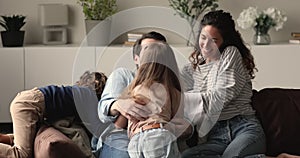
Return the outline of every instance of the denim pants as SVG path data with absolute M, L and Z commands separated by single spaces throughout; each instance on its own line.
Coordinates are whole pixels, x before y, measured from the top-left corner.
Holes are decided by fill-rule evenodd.
M 127 134 L 119 133 L 114 133 L 108 136 L 103 144 L 100 154 L 100 157 L 98 158 L 129 158 L 129 155 L 127 150 L 129 141 Z
M 176 158 L 180 157 L 180 153 L 178 149 L 176 138 L 172 133 L 167 130 L 162 128 L 157 128 L 159 129 L 152 129 L 137 133 L 131 139 L 128 146 L 128 151 L 131 158 Z
M 182 154 L 182 158 L 199 158 L 220 157 L 224 158 L 243 157 L 247 157 L 251 158 L 258 157 L 264 157 L 265 149 L 266 151 L 265 136 L 262 127 L 258 119 L 253 115 L 248 116 L 237 116 L 228 120 L 218 121 L 212 129 L 207 136 L 207 142 L 198 145 L 189 149 L 185 150 Z

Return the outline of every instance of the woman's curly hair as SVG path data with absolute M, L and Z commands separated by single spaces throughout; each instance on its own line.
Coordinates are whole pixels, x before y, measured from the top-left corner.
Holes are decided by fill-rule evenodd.
M 89 87 L 90 88 L 93 90 L 95 90 L 98 100 L 100 100 L 101 96 L 107 80 L 107 76 L 104 73 L 100 72 L 94 72 L 86 71 L 80 78 L 76 83 L 77 86 Z
M 201 50 L 198 43 L 202 28 L 203 28 L 208 25 L 210 25 L 218 29 L 223 39 L 223 43 L 222 44 L 219 48 L 220 53 L 222 53 L 225 49 L 225 48 L 229 46 L 233 46 L 237 47 L 242 57 L 243 63 L 248 71 L 248 72 L 252 79 L 255 78 L 255 72 L 257 72 L 258 71 L 256 67 L 254 62 L 254 58 L 250 50 L 245 44 L 238 30 L 236 30 L 234 21 L 231 14 L 229 12 L 225 12 L 222 10 L 215 10 L 217 11 L 213 11 L 206 13 L 201 21 L 200 25 L 199 34 L 198 34 L 194 52 L 190 55 L 189 59 L 193 64 L 193 68 L 195 69 L 202 61 L 203 63 L 203 59 L 201 56 Z

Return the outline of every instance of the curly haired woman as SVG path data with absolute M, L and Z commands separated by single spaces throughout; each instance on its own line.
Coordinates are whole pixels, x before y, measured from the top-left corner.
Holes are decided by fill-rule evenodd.
M 195 99 L 185 106 L 189 109 L 188 115 L 197 129 L 199 138 L 207 138 L 203 142 L 183 152 L 182 156 L 185 158 L 200 157 L 220 157 L 224 158 L 243 157 L 249 156 L 258 157 L 264 154 L 265 150 L 265 135 L 259 120 L 256 118 L 255 113 L 251 105 L 252 87 L 251 79 L 254 78 L 254 71 L 256 70 L 253 57 L 250 51 L 246 46 L 240 34 L 235 28 L 235 24 L 230 13 L 220 10 L 216 11 L 212 11 L 204 15 L 201 21 L 197 44 L 194 51 L 191 55 L 191 63 L 183 69 L 183 75 L 185 79 L 188 90 L 193 90 L 190 94 L 186 93 L 188 100 Z

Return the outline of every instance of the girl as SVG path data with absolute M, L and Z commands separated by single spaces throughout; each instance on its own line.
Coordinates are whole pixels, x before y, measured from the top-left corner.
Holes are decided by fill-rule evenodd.
M 170 47 L 166 43 L 158 42 L 155 42 L 143 45 L 141 50 L 140 59 L 140 66 L 135 77 L 126 94 L 136 102 L 150 108 L 152 114 L 149 114 L 149 118 L 144 118 L 146 119 L 141 121 L 133 120 L 129 120 L 128 125 L 128 133 L 130 140 L 128 150 L 130 157 L 135 158 L 146 157 L 144 158 L 161 157 L 168 157 L 172 158 L 180 156 L 176 141 L 176 137 L 173 132 L 169 122 L 176 118 L 183 118 L 183 111 L 180 107 L 181 97 L 181 88 L 178 76 L 178 68 L 174 53 Z M 123 107 L 119 106 L 117 107 L 121 108 Z M 120 100 L 116 101 L 119 103 Z

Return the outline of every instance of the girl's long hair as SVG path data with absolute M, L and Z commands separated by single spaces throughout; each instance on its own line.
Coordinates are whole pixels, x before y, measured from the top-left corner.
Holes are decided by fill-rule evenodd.
M 131 84 L 129 88 L 129 93 L 138 85 L 142 84 L 149 87 L 155 82 L 160 83 L 164 85 L 168 94 L 170 98 L 175 98 L 174 88 L 181 92 L 181 87 L 179 77 L 179 72 L 175 56 L 173 51 L 168 44 L 161 42 L 152 42 L 154 43 L 147 44 L 142 46 L 140 62 L 140 65 L 135 78 Z

